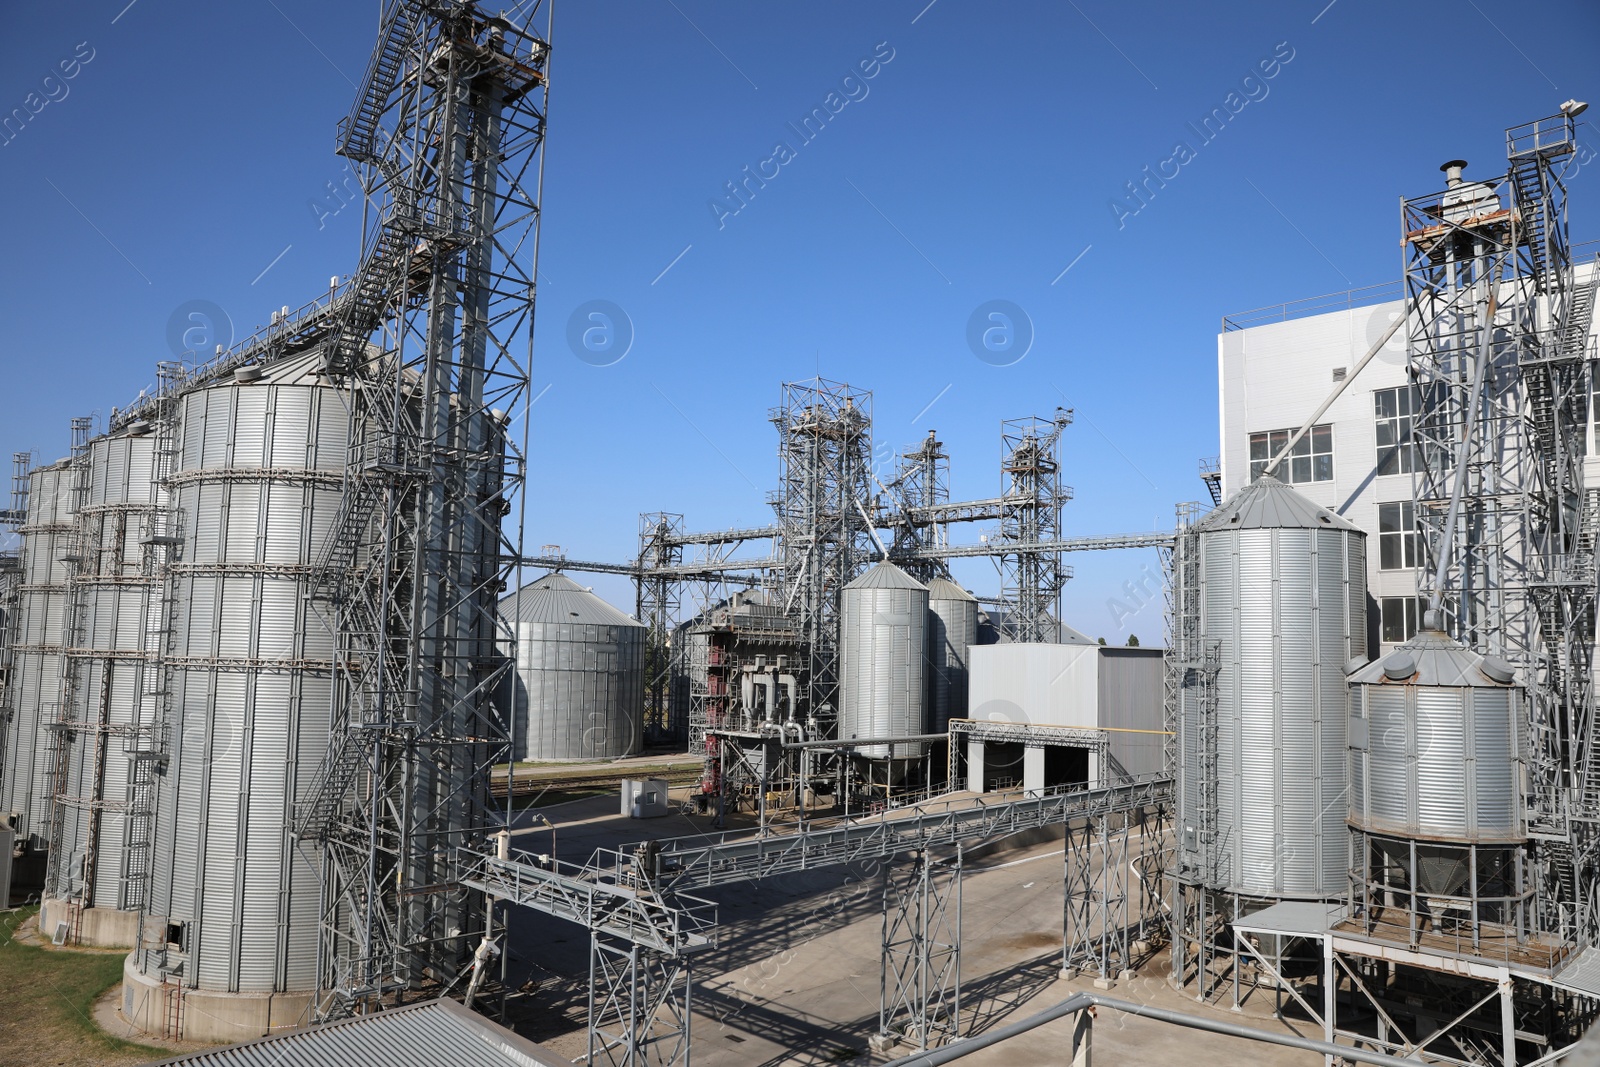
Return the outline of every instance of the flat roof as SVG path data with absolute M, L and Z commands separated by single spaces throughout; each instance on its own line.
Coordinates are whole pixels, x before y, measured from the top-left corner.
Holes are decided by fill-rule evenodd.
M 1233 924 L 1238 932 L 1301 936 L 1323 936 L 1338 922 L 1344 918 L 1345 907 L 1321 902 L 1281 901 L 1262 910 L 1243 917 Z

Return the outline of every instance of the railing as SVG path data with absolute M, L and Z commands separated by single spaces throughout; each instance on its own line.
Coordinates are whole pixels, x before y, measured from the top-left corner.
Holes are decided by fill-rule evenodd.
M 1396 280 L 1262 307 L 1226 316 L 1222 320 L 1222 332 L 1231 332 L 1268 324 L 1313 316 L 1343 309 L 1351 309 L 1402 300 L 1406 297 L 1403 280 Z
M 953 844 L 958 842 L 1000 838 L 1026 829 L 1171 802 L 1171 778 L 1153 775 L 1111 788 L 1054 787 L 1031 797 L 998 801 L 992 796 L 969 797 L 916 808 L 885 809 L 869 816 L 816 820 L 790 833 L 704 835 L 646 843 L 635 847 L 632 854 L 654 874 L 657 886 L 703 888 Z
M 1570 150 L 1574 139 L 1573 119 L 1563 114 L 1559 114 L 1507 129 L 1506 133 L 1507 155 L 1510 160 L 1540 154 L 1558 155 Z
M 579 924 L 597 933 L 613 936 L 668 955 L 677 955 L 715 946 L 717 905 L 711 901 L 683 894 L 663 895 L 653 890 L 637 872 L 635 858 L 615 853 L 597 853 L 595 862 L 583 868 L 531 853 L 516 853 L 505 859 L 461 849 L 456 853 L 459 883 L 494 897 Z

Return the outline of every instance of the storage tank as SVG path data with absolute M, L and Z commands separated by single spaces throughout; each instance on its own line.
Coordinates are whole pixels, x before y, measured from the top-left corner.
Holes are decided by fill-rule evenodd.
M 129 789 L 129 735 L 139 713 L 147 672 L 159 669 L 147 661 L 147 638 L 158 643 L 160 633 L 150 634 L 152 593 L 156 581 L 149 538 L 156 533 L 155 437 L 125 436 L 97 438 L 89 444 L 87 490 L 74 519 L 73 549 L 67 584 L 69 633 L 62 697 L 72 724 L 61 760 L 61 779 L 56 785 L 56 820 L 41 926 L 48 931 L 64 920 L 78 943 L 132 946 L 135 927 L 131 910 L 143 888 L 130 883 L 125 829 Z
M 927 688 L 925 733 L 946 731 L 950 718 L 967 718 L 969 686 L 969 649 L 978 642 L 978 603 L 973 596 L 954 582 L 944 578 L 934 578 L 928 585 L 928 608 L 926 640 Z
M 543 576 L 500 602 L 501 615 L 514 626 L 517 642 L 512 711 L 516 759 L 581 760 L 618 758 L 639 752 L 643 742 L 644 676 L 648 628 L 559 572 Z
M 848 584 L 842 593 L 840 709 L 838 723 L 838 739 L 891 737 L 924 733 L 925 683 L 924 659 L 929 599 L 929 590 L 894 564 L 879 563 Z M 927 746 L 921 742 L 895 745 L 878 745 L 856 750 L 858 755 L 871 759 L 922 757 Z
M 1199 639 L 1214 655 L 1215 676 L 1204 699 L 1205 687 L 1186 688 L 1181 727 L 1181 842 L 1187 865 L 1202 867 L 1206 822 L 1212 824 L 1217 888 L 1258 896 L 1323 898 L 1344 892 L 1347 882 L 1348 832 L 1345 819 L 1347 693 L 1343 668 L 1366 655 L 1366 568 L 1364 532 L 1275 479 L 1264 476 L 1231 497 L 1194 527 L 1199 563 Z M 1214 722 L 1214 767 L 1210 767 L 1203 723 Z M 1208 775 L 1214 775 L 1214 793 L 1203 788 Z
M 316 988 L 320 880 L 316 850 L 296 848 L 289 831 L 291 806 L 310 799 L 329 740 L 333 637 L 309 599 L 316 565 L 340 506 L 349 432 L 347 411 L 337 391 L 318 384 L 303 362 L 255 378 L 193 390 L 178 397 L 178 456 L 171 484 L 172 525 L 180 542 L 168 571 L 173 625 L 167 640 L 168 760 L 161 787 L 145 938 L 126 971 L 123 1009 L 143 1030 L 164 1030 L 165 982 L 184 986 L 183 1036 L 213 1040 L 240 1039 L 303 1017 Z M 227 1007 L 207 1008 L 207 999 L 227 1000 Z
M 1524 761 L 1528 755 L 1523 692 L 1515 683 L 1512 667 L 1504 661 L 1470 651 L 1441 632 L 1425 630 L 1387 656 L 1350 675 L 1350 825 L 1374 834 L 1480 844 L 1521 842 L 1527 838 L 1524 808 Z
M 0 767 L 0 815 L 15 813 L 17 840 L 36 852 L 47 848 L 51 802 L 53 750 L 45 726 L 55 721 L 60 692 L 67 564 L 63 559 L 72 530 L 73 468 L 67 459 L 33 470 L 28 475 L 29 497 L 23 525 L 17 529 L 22 539 L 22 561 L 10 680 L 7 690 L 3 763 Z M 28 878 L 43 878 L 42 869 Z

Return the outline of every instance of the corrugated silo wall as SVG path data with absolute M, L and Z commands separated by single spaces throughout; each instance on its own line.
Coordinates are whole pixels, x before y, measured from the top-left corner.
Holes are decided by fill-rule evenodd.
M 68 588 L 78 614 L 77 646 L 66 652 L 72 720 L 85 726 L 74 733 L 58 792 L 80 802 L 62 806 L 59 846 L 50 859 L 50 896 L 85 901 L 102 908 L 123 908 L 128 890 L 125 821 L 121 803 L 127 800 L 130 763 L 121 737 L 134 720 L 147 666 L 144 656 L 153 586 L 144 542 L 154 531 L 156 492 L 153 482 L 154 437 L 100 438 L 91 443 L 88 494 L 75 519 L 80 560 Z M 92 886 L 85 884 L 85 859 L 93 834 Z M 106 806 L 97 814 L 88 802 L 97 798 Z M 90 723 L 99 723 L 104 732 L 98 742 Z
M 6 696 L 9 713 L 0 778 L 0 811 L 18 813 L 18 839 L 42 849 L 48 842 L 51 781 L 45 723 L 53 720 L 60 692 L 67 564 L 62 559 L 72 528 L 72 470 L 64 463 L 30 471 L 28 504 L 22 534 L 22 562 L 10 684 Z
M 1338 895 L 1346 887 L 1348 854 L 1346 738 L 1348 703 L 1343 667 L 1351 658 L 1365 654 L 1365 545 L 1360 532 L 1334 529 L 1245 528 L 1202 532 L 1202 638 L 1220 643 L 1221 662 L 1216 684 L 1217 766 L 1217 833 L 1226 888 L 1257 895 L 1312 898 Z
M 843 593 L 839 735 L 840 739 L 903 736 L 923 732 L 924 658 L 928 595 L 925 588 L 847 586 Z M 896 745 L 879 745 L 858 749 L 858 754 L 869 759 L 921 757 L 926 747 L 922 742 Z
M 316 983 L 319 876 L 315 861 L 293 846 L 288 828 L 291 803 L 307 800 L 328 744 L 333 637 L 307 601 L 312 572 L 340 506 L 342 472 L 347 459 L 348 415 L 331 388 L 263 383 L 205 388 L 180 397 L 180 459 L 173 482 L 173 504 L 182 546 L 170 578 L 177 611 L 168 647 L 171 710 L 170 759 L 161 794 L 149 913 L 186 924 L 182 944 L 175 953 L 141 949 L 143 972 L 155 978 L 162 964 L 180 965 L 183 983 L 211 990 L 253 992 L 312 989 Z
M 518 622 L 517 689 L 524 702 L 516 710 L 518 722 L 526 722 L 528 758 L 539 760 L 609 759 L 636 753 L 642 745 L 645 647 L 648 629 L 638 626 Z
M 950 719 L 967 717 L 969 709 L 970 679 L 969 657 L 971 647 L 977 644 L 978 606 L 976 600 L 930 597 L 925 640 L 928 648 L 926 669 L 927 673 L 926 731 L 931 733 L 947 731 Z
M 1100 727 L 1110 730 L 1110 755 L 1118 766 L 1109 769 L 1110 773 L 1120 772 L 1137 777 L 1157 775 L 1163 773 L 1164 747 L 1164 663 L 1162 650 L 1106 646 L 1099 649 L 1098 703 Z

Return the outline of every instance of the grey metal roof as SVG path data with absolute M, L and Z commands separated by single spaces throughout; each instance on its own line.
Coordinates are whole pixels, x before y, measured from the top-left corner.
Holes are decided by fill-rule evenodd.
M 1357 531 L 1358 527 L 1347 520 L 1312 502 L 1290 486 L 1266 474 L 1237 492 L 1196 524 L 1196 530 L 1204 532 L 1237 529 L 1331 529 Z
M 1282 901 L 1240 919 L 1233 924 L 1237 931 L 1280 935 L 1313 936 L 1324 934 L 1345 917 L 1345 907 L 1320 902 Z
M 181 1065 L 188 1067 L 424 1067 L 573 1067 L 571 1062 L 452 1001 L 436 1000 L 162 1061 L 154 1066 Z
M 502 616 L 519 622 L 581 624 L 644 628 L 642 624 L 562 574 L 554 572 L 540 578 L 501 600 L 499 607 Z
M 1584 949 L 1571 959 L 1555 976 L 1554 984 L 1590 997 L 1600 997 L 1600 948 L 1589 947 Z
M 1349 684 L 1386 685 L 1461 686 L 1505 688 L 1506 684 L 1492 679 L 1480 668 L 1487 658 L 1468 649 L 1441 632 L 1423 630 L 1387 656 L 1369 663 L 1348 676 Z M 1413 670 L 1406 671 L 1407 658 Z
M 935 578 L 927 584 L 930 600 L 959 601 L 967 601 L 976 602 L 976 598 L 956 583 L 944 578 Z
M 896 588 L 922 590 L 927 588 L 896 565 L 888 562 L 880 562 L 849 583 L 845 588 Z

